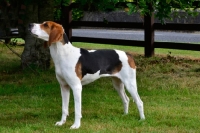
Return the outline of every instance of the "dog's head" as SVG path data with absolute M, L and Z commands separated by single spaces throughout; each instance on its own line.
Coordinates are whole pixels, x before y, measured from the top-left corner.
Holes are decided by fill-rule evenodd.
M 33 36 L 34 35 L 37 38 L 39 38 L 45 41 L 47 41 L 49 46 L 53 43 L 60 42 L 64 43 L 62 44 L 68 43 L 68 39 L 66 35 L 62 26 L 61 25 L 51 21 L 48 21 L 44 22 L 42 24 L 38 24 L 34 23 L 29 24 L 29 30 Z

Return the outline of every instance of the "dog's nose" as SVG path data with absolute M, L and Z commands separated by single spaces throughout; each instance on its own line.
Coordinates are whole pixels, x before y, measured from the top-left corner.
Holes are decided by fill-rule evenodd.
M 30 23 L 28 27 L 29 31 L 30 30 L 33 28 L 34 24 L 35 23 Z

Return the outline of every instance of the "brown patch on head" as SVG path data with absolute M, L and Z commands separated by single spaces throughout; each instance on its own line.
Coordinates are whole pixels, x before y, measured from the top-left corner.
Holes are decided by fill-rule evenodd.
M 80 62 L 78 62 L 75 67 L 75 71 L 77 76 L 81 81 L 82 78 L 82 69 L 81 71 L 82 67 L 82 66 Z
M 40 25 L 40 28 L 46 32 L 48 35 L 49 33 L 49 40 L 48 42 L 49 46 L 53 43 L 55 43 L 59 41 L 62 41 L 63 39 L 64 30 L 63 29 L 61 25 L 51 21 L 47 21 L 43 23 Z
M 133 59 L 131 54 L 126 53 L 127 57 L 128 57 L 128 61 L 129 65 L 131 68 L 136 69 L 136 65 L 135 64 L 134 59 Z
M 120 62 L 114 69 L 112 72 L 112 74 L 118 73 L 120 71 L 122 67 L 122 63 Z

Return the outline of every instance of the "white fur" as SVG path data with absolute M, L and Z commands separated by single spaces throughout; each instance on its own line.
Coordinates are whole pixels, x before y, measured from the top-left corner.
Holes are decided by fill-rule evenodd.
M 141 119 L 145 119 L 143 105 L 143 103 L 140 98 L 137 91 L 136 74 L 136 70 L 130 67 L 128 63 L 128 59 L 126 53 L 122 51 L 118 50 L 115 50 L 119 56 L 120 61 L 122 62 L 122 66 L 121 70 L 117 73 L 113 74 L 112 75 L 108 74 L 99 75 L 100 71 L 98 71 L 94 74 L 86 74 L 83 78 L 81 82 L 79 78 L 78 78 L 75 71 L 75 67 L 81 54 L 80 53 L 80 49 L 73 46 L 69 43 L 64 45 L 60 42 L 56 42 L 56 44 L 51 44 L 50 49 L 50 53 L 54 62 L 55 65 L 56 77 L 60 85 L 62 98 L 62 116 L 60 121 L 55 124 L 59 126 L 60 126 L 64 124 L 66 121 L 66 119 L 69 114 L 69 108 L 68 110 L 69 105 L 70 89 L 71 88 L 73 92 L 75 105 L 75 119 L 74 123 L 71 127 L 71 129 L 76 129 L 80 127 L 81 123 L 80 121 L 82 116 L 81 111 L 81 101 L 82 85 L 88 84 L 89 83 L 101 77 L 109 76 L 113 76 L 112 80 L 114 88 L 116 89 L 118 93 L 122 100 L 124 107 L 124 113 L 126 114 L 128 113 L 129 99 L 125 92 L 124 87 L 125 84 L 126 88 L 133 98 L 136 104 L 139 111 L 140 117 Z M 35 24 L 31 32 L 36 35 L 39 39 L 40 38 L 44 40 L 48 40 L 49 37 L 47 33 L 43 33 L 46 31 L 41 30 L 39 25 Z M 96 50 L 89 50 L 89 52 L 93 52 Z

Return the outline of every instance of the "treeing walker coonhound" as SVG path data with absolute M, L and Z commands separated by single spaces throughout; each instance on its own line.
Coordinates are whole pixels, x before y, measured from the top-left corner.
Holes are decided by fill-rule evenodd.
M 114 87 L 117 91 L 123 102 L 124 109 L 124 113 L 127 114 L 129 105 L 129 99 L 124 90 L 124 85 L 133 98 L 136 104 L 139 111 L 140 119 L 145 119 L 143 105 L 137 90 L 136 75 L 136 67 L 133 59 L 130 55 L 125 52 L 118 50 L 88 50 L 80 48 L 74 47 L 69 41 L 67 36 L 64 31 L 63 27 L 61 25 L 51 21 L 47 21 L 41 24 L 33 23 L 29 25 L 29 29 L 33 36 L 34 36 L 48 42 L 49 47 L 52 58 L 55 65 L 55 69 L 56 77 L 60 85 L 62 98 L 62 116 L 60 121 L 55 124 L 59 126 L 63 125 L 66 121 L 67 116 L 69 115 L 68 106 L 69 106 L 70 88 L 72 89 L 74 97 L 75 107 L 75 119 L 74 123 L 71 127 L 71 129 L 76 129 L 80 127 L 81 123 L 80 121 L 82 116 L 81 111 L 81 103 L 82 85 L 90 83 L 101 77 L 112 77 L 112 82 Z

